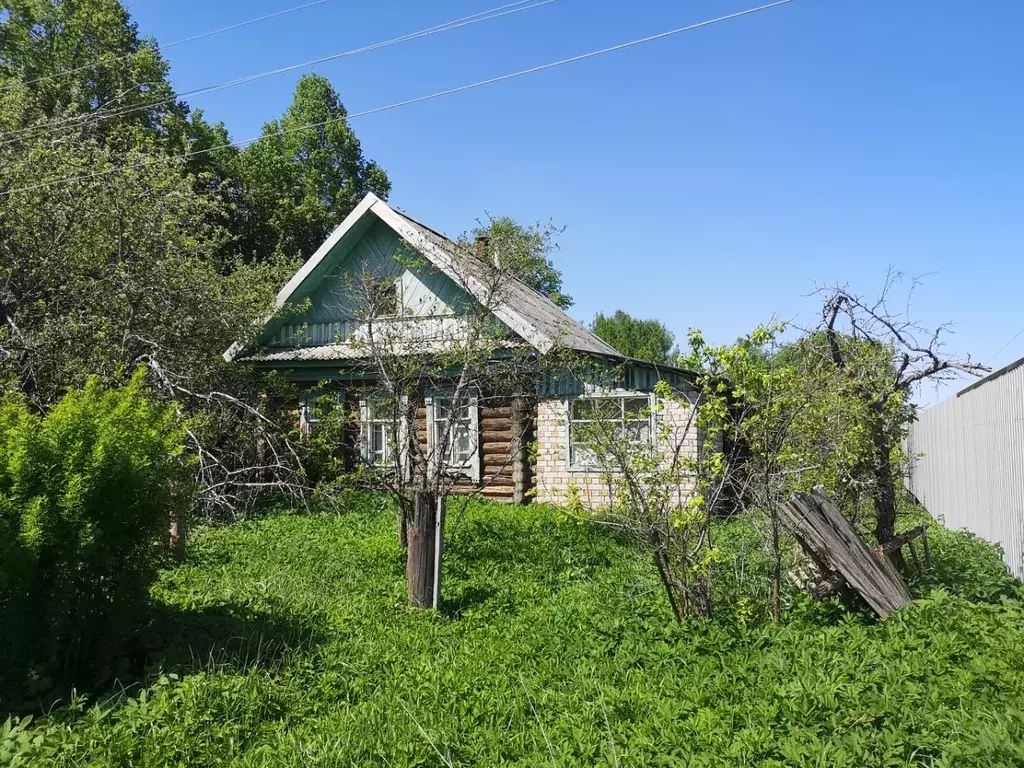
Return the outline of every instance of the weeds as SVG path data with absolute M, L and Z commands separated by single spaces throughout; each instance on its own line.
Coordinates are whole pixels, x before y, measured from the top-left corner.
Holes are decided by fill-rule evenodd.
M 1024 764 L 1024 607 L 1011 583 L 999 580 L 999 563 L 991 547 L 933 526 L 929 533 L 937 568 L 916 586 L 923 599 L 884 623 L 787 594 L 788 614 L 779 626 L 757 611 L 675 624 L 645 554 L 593 527 L 565 522 L 550 508 L 472 504 L 448 548 L 444 610 L 438 615 L 405 609 L 401 558 L 392 517 L 370 498 L 346 514 L 282 515 L 198 532 L 188 563 L 164 573 L 152 594 L 168 616 L 141 684 L 113 700 L 67 705 L 21 729 L 14 721 L 0 732 L 0 764 L 35 765 L 527 766 L 995 766 Z M 743 520 L 726 523 L 718 538 L 736 572 L 722 587 L 738 594 L 770 576 Z

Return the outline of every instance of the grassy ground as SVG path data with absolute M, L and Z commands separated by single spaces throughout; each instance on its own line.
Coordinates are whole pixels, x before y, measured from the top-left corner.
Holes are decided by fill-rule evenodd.
M 813 605 L 792 596 L 786 622 L 774 627 L 761 616 L 759 551 L 741 520 L 718 531 L 728 556 L 721 568 L 719 601 L 730 608 L 713 622 L 674 625 L 644 555 L 596 529 L 561 520 L 553 509 L 476 505 L 451 524 L 442 615 L 409 612 L 404 606 L 403 563 L 390 514 L 373 498 L 339 513 L 287 514 L 196 533 L 188 563 L 166 573 L 154 591 L 158 611 L 147 638 L 151 674 L 119 696 L 70 703 L 29 727 L 21 739 L 40 738 L 27 763 L 54 765 L 451 766 L 459 765 L 578 766 L 996 766 L 1024 764 L 1024 610 L 990 549 L 967 537 L 933 530 L 937 569 L 915 586 L 927 598 L 882 624 L 831 605 Z M 1 755 L 20 737 L 0 734 Z

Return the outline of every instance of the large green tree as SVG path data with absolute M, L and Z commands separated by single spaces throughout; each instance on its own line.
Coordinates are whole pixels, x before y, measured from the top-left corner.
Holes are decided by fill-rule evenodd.
M 324 77 L 309 74 L 299 79 L 291 106 L 280 119 L 269 122 L 264 128 L 262 138 L 245 149 L 239 159 L 239 175 L 245 188 L 248 208 L 247 217 L 239 234 L 238 246 L 245 257 L 258 261 L 276 254 L 305 258 L 311 255 L 368 191 L 386 199 L 391 187 L 386 172 L 373 161 L 365 158 L 359 141 L 346 120 L 347 112 L 337 92 Z
M 488 221 L 475 228 L 472 233 L 475 239 L 485 238 L 487 245 L 485 257 L 494 261 L 504 270 L 550 299 L 556 306 L 565 309 L 573 305 L 573 298 L 564 292 L 562 274 L 554 265 L 551 256 L 559 247 L 556 237 L 563 231 L 551 223 L 524 225 L 509 217 L 489 217 Z
M 621 309 L 609 316 L 599 312 L 591 324 L 591 330 L 626 357 L 662 364 L 670 363 L 674 356 L 675 336 L 665 325 L 654 319 L 637 319 Z

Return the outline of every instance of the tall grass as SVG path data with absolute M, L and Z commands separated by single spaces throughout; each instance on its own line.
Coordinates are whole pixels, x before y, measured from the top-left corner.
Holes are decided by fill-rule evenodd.
M 787 621 L 775 627 L 756 611 L 732 611 L 709 623 L 675 624 L 644 555 L 599 528 L 561 521 L 554 509 L 476 504 L 451 528 L 441 614 L 410 612 L 404 605 L 403 563 L 391 516 L 373 496 L 339 514 L 284 514 L 197 533 L 188 563 L 164 573 L 153 594 L 162 611 L 150 628 L 147 676 L 120 696 L 68 703 L 28 729 L 41 743 L 19 749 L 32 765 L 454 766 L 459 765 L 586 766 L 987 766 L 1024 765 L 1024 609 L 1011 584 L 937 589 L 964 541 L 960 534 L 932 533 L 938 565 L 919 604 L 883 623 L 791 596 Z M 723 562 L 723 590 L 739 589 L 740 577 L 724 576 L 744 546 L 745 579 L 757 580 L 757 549 L 742 521 L 726 524 L 718 538 L 732 555 Z M 986 562 L 972 572 L 982 583 L 1000 576 L 993 550 L 981 544 L 971 551 Z

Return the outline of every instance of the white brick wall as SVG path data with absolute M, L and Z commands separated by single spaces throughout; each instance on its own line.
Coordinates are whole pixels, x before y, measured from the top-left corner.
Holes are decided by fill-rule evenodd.
M 613 503 L 615 478 L 602 478 L 600 472 L 571 470 L 568 464 L 568 405 L 566 399 L 552 398 L 539 401 L 537 413 L 537 460 L 535 470 L 536 501 L 564 506 L 568 500 L 570 487 L 575 486 L 585 507 L 592 509 L 608 507 Z M 697 429 L 689 424 L 692 410 L 672 401 L 665 401 L 664 408 L 657 413 L 659 432 L 664 425 L 670 426 L 668 439 L 658 439 L 668 457 L 678 445 L 682 454 L 695 456 L 698 448 Z M 685 480 L 679 488 L 680 501 L 685 501 L 693 486 Z

